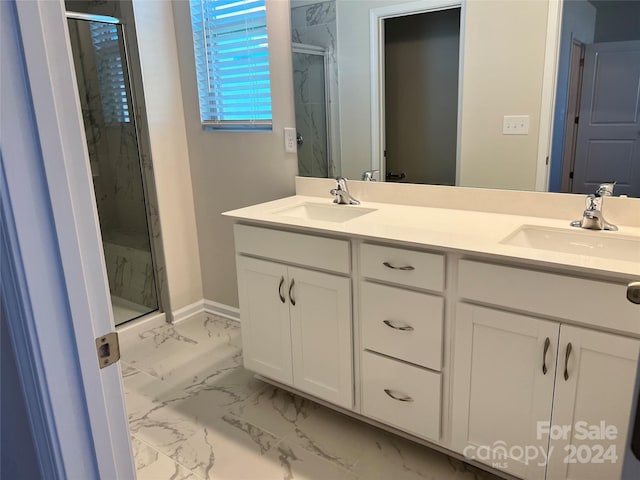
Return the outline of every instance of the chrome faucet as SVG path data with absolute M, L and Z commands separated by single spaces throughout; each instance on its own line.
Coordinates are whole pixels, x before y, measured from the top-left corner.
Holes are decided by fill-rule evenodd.
M 347 179 L 343 177 L 336 177 L 336 188 L 330 190 L 330 192 L 334 197 L 334 203 L 339 204 L 358 205 L 361 203 L 351 196 L 348 190 L 347 185 Z
M 361 180 L 364 181 L 377 181 L 375 177 L 377 173 L 378 174 L 379 174 L 379 170 L 369 170 L 363 172 Z
M 604 196 L 612 196 L 615 184 L 616 182 L 600 184 L 595 194 L 591 194 L 586 197 L 586 207 L 583 213 L 583 219 L 571 222 L 571 227 L 578 227 L 587 229 L 617 231 L 617 226 L 611 224 L 604 219 L 602 211 Z

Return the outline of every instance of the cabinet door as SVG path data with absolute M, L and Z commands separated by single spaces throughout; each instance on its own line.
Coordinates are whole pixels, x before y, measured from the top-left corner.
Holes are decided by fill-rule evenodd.
M 344 277 L 297 268 L 289 267 L 290 310 L 294 375 L 294 385 L 301 390 L 346 408 L 352 408 L 353 394 L 352 369 L 352 348 L 351 295 L 350 280 Z
M 286 293 L 288 282 L 287 267 L 276 263 L 238 256 L 237 263 L 244 365 L 248 369 L 288 385 L 293 383 L 291 351 L 291 338 L 288 303 Z
M 550 446 L 552 450 L 547 479 L 552 480 L 566 479 L 581 480 L 619 479 L 621 475 L 634 388 L 640 341 L 632 339 L 570 326 L 563 325 L 561 329 L 552 422 L 557 435 L 552 435 Z M 606 433 L 606 428 L 610 429 L 609 436 L 614 438 L 602 438 L 601 433 Z M 591 430 L 594 438 L 584 438 L 587 429 Z M 560 434 L 560 428 L 565 428 L 566 434 Z M 570 343 L 571 349 L 567 357 L 567 348 Z
M 520 448 L 537 448 L 538 455 L 547 454 L 548 435 L 537 436 L 537 421 L 549 421 L 551 414 L 559 324 L 521 315 L 465 304 L 458 304 L 456 318 L 454 363 L 452 427 L 452 445 L 455 451 L 525 479 L 544 479 L 545 467 L 540 458 L 529 462 L 519 456 Z M 505 450 L 511 454 L 505 458 L 501 453 Z

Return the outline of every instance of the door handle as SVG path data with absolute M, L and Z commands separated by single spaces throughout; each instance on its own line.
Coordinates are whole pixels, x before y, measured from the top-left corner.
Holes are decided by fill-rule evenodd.
M 543 358 L 543 362 L 542 369 L 543 375 L 547 375 L 546 374 L 548 370 L 546 363 L 546 358 L 548 350 L 550 346 L 550 339 L 551 338 L 547 337 L 544 344 Z
M 572 350 L 572 345 L 569 341 L 566 348 L 565 359 L 564 377 L 565 381 L 567 381 L 569 377 L 568 368 L 568 363 Z
M 295 280 L 293 279 L 292 278 L 290 285 L 288 293 L 289 293 L 289 298 L 291 302 L 291 303 L 294 307 L 296 304 L 295 298 L 293 295 L 293 289 L 295 284 Z
M 284 276 L 282 276 L 279 284 L 278 291 L 279 297 L 282 303 L 285 303 L 285 297 L 282 291 L 282 287 L 283 287 L 285 281 Z
M 631 302 L 635 304 L 640 304 L 640 282 L 632 282 L 628 284 L 626 293 L 627 299 Z

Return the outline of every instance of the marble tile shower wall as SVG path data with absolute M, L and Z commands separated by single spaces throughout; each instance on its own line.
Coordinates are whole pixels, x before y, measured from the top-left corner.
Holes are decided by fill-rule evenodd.
M 336 176 L 340 169 L 338 91 L 337 44 L 336 7 L 335 0 L 297 6 L 293 1 L 291 11 L 292 42 L 323 47 L 329 51 L 328 81 L 329 99 L 324 98 L 325 85 L 322 79 L 322 57 L 306 55 L 294 55 L 294 91 L 296 106 L 296 128 L 306 141 L 298 152 L 300 176 Z M 330 131 L 331 172 L 327 171 L 327 153 L 325 109 L 329 107 Z
M 168 324 L 137 333 L 121 335 L 123 381 L 138 480 L 183 480 L 188 479 L 263 480 L 499 480 L 494 476 L 422 446 L 383 431 L 260 381 L 242 367 L 240 329 L 237 323 L 216 316 L 200 315 L 174 325 Z

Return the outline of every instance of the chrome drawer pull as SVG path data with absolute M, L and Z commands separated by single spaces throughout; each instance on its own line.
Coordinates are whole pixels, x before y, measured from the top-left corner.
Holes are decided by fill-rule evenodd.
M 289 292 L 289 298 L 292 305 L 292 306 L 296 306 L 296 302 L 295 298 L 293 294 L 293 289 L 295 284 L 295 280 L 293 278 L 290 283 L 289 289 L 288 294 Z
M 415 270 L 416 269 L 412 266 L 408 266 L 398 267 L 392 265 L 388 262 L 383 262 L 383 265 L 388 268 L 396 270 L 409 271 Z
M 548 370 L 546 363 L 546 359 L 548 350 L 550 346 L 550 339 L 551 338 L 547 337 L 544 344 L 543 358 L 543 362 L 542 369 L 543 375 L 547 375 L 546 374 Z
M 408 331 L 413 331 L 414 327 L 405 323 L 392 320 L 383 320 L 383 323 L 389 327 L 395 329 L 395 330 Z
M 388 389 L 384 389 L 384 392 L 390 397 L 395 400 L 403 402 L 412 402 L 415 400 L 409 396 L 393 390 Z
M 280 281 L 278 289 L 279 297 L 282 303 L 285 303 L 285 297 L 283 293 L 282 292 L 282 288 L 284 284 L 285 281 L 284 276 L 282 276 Z
M 565 381 L 568 381 L 569 377 L 568 368 L 568 363 L 572 350 L 572 344 L 569 342 L 566 348 L 565 359 L 564 377 Z

